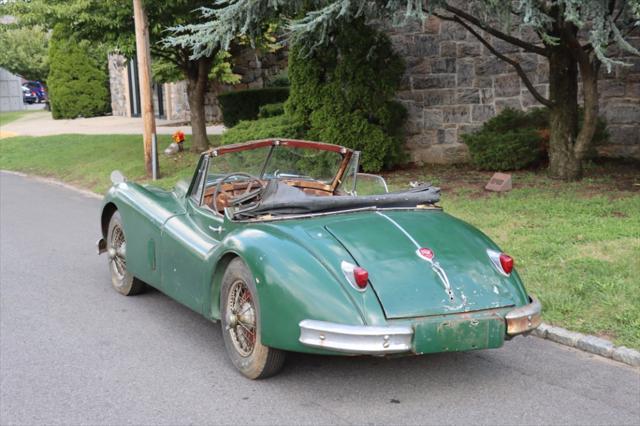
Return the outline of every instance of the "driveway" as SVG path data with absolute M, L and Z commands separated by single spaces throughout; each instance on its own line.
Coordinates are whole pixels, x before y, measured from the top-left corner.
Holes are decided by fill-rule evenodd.
M 24 136 L 43 136 L 61 134 L 143 134 L 143 123 L 141 118 L 110 116 L 87 118 L 53 120 L 49 111 L 39 111 L 30 113 L 2 127 L 3 133 Z M 180 123 L 170 122 L 166 120 L 156 120 L 156 128 L 157 134 L 171 134 L 180 129 L 186 134 L 191 134 L 191 127 Z M 225 128 L 221 125 L 207 126 L 207 131 L 209 135 L 221 134 Z
M 281 375 L 264 381 L 249 381 L 238 374 L 227 360 L 219 327 L 156 291 L 133 297 L 124 297 L 112 291 L 106 258 L 96 256 L 94 244 L 99 235 L 99 200 L 62 187 L 4 173 L 0 175 L 0 294 L 0 424 L 266 424 L 636 424 L 640 424 L 640 370 L 532 337 L 514 339 L 498 350 L 398 358 L 290 356 Z

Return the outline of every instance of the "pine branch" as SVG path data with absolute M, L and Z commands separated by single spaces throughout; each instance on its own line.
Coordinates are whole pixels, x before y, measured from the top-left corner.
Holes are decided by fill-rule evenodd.
M 475 37 L 493 54 L 500 59 L 512 65 L 523 82 L 529 91 L 538 102 L 548 107 L 553 107 L 553 102 L 542 95 L 535 87 L 518 62 L 501 53 L 496 49 L 470 25 L 459 17 L 455 15 L 452 17 L 445 16 L 437 14 L 433 14 L 443 20 L 455 22 L 461 25 Z
M 521 48 L 529 52 L 535 53 L 542 56 L 548 56 L 548 53 L 546 49 L 524 41 L 500 31 L 494 28 L 462 10 L 446 4 L 442 8 L 457 17 L 461 18 L 477 27 L 498 38 Z

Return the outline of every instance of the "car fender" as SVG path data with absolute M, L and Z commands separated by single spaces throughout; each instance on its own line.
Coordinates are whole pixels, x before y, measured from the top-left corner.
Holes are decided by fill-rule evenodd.
M 129 182 L 121 182 L 110 187 L 103 199 L 101 210 L 101 229 L 103 238 L 107 237 L 108 224 L 112 214 L 117 210 L 121 216 L 125 233 L 127 237 L 127 247 L 126 256 L 127 268 L 132 275 L 156 288 L 160 283 L 160 275 L 155 261 L 160 241 L 160 230 L 162 225 L 173 216 L 184 213 L 184 209 L 171 193 Z
M 259 299 L 262 343 L 268 346 L 288 350 L 318 353 L 322 351 L 303 346 L 298 341 L 300 335 L 299 322 L 305 319 L 314 319 L 352 325 L 360 325 L 367 324 L 367 318 L 356 298 L 352 297 L 339 280 L 316 256 L 304 247 L 294 238 L 273 228 L 267 230 L 257 227 L 252 229 L 244 229 L 229 234 L 222 243 L 224 249 L 219 252 L 217 262 L 219 266 L 214 274 L 210 312 L 210 317 L 219 318 L 219 299 L 222 270 L 233 255 L 242 258 L 254 277 Z M 383 316 L 382 312 L 378 306 L 376 315 Z

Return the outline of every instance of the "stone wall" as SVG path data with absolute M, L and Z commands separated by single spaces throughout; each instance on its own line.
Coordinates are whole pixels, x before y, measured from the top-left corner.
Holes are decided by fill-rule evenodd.
M 129 89 L 127 74 L 127 59 L 123 56 L 119 54 L 110 54 L 108 57 L 108 62 L 109 78 L 111 101 L 112 114 L 118 116 L 130 116 Z
M 527 110 L 538 105 L 511 66 L 492 55 L 477 39 L 458 24 L 431 17 L 425 23 L 388 30 L 395 48 L 405 59 L 407 67 L 398 98 L 408 110 L 407 147 L 414 162 L 451 163 L 468 161 L 468 151 L 459 135 L 478 129 L 482 123 L 507 107 Z M 640 159 L 640 57 L 625 57 L 633 65 L 625 68 L 619 66 L 610 74 L 603 73 L 600 85 L 601 99 L 600 112 L 607 120 L 611 136 L 609 144 L 597 148 L 600 155 L 612 157 L 629 157 Z M 500 40 L 488 38 L 498 50 L 518 59 L 537 89 L 544 95 L 548 96 L 548 68 L 543 58 L 533 54 L 519 53 L 517 48 Z M 640 37 L 631 41 L 640 47 Z M 535 35 L 523 33 L 525 39 Z

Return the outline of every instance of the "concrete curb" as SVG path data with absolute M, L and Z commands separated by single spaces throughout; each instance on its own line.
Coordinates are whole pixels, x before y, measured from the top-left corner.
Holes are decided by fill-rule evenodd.
M 534 335 L 541 338 L 550 340 L 563 345 L 571 347 L 620 362 L 627 364 L 634 367 L 640 367 L 640 352 L 623 346 L 616 346 L 610 341 L 591 335 L 587 335 L 567 330 L 563 328 L 543 323 L 531 333 Z
M 55 179 L 42 177 L 36 175 L 32 175 L 20 172 L 12 171 L 8 170 L 0 169 L 0 174 L 8 174 L 23 177 L 30 179 L 48 184 L 53 185 L 59 186 L 73 191 L 81 194 L 88 197 L 96 199 L 102 199 L 102 196 L 91 191 L 80 188 L 63 182 Z

